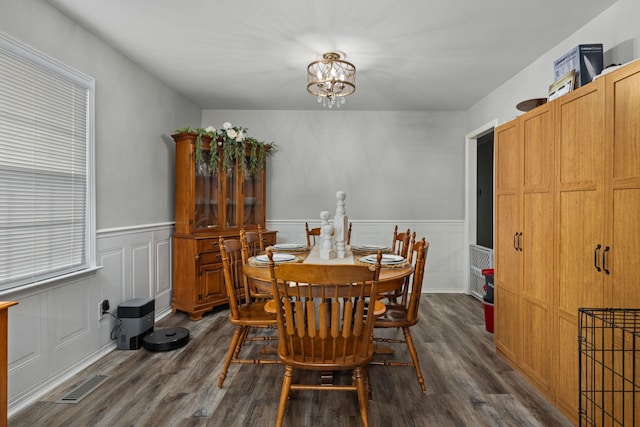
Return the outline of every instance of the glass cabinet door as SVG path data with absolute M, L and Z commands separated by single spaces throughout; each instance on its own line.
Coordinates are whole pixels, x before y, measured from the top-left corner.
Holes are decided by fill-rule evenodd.
M 237 199 L 239 192 L 237 188 L 238 183 L 237 174 L 237 164 L 234 162 L 225 172 L 226 177 L 225 178 L 226 187 L 225 191 L 226 197 L 225 203 L 226 205 L 226 228 L 233 228 L 238 226 L 238 208 Z
M 220 200 L 218 200 L 218 173 L 213 173 L 209 165 L 209 151 L 203 151 L 203 159 L 196 164 L 195 191 L 195 209 L 194 213 L 195 223 L 194 225 L 196 230 L 215 229 L 220 228 L 219 213 Z
M 263 214 L 264 214 L 263 185 L 263 173 L 257 173 L 253 175 L 248 171 L 244 172 L 243 191 L 243 226 L 256 225 L 264 223 Z

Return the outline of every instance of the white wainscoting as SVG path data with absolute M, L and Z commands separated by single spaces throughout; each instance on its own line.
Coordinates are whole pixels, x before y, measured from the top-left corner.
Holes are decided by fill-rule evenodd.
M 429 249 L 427 259 L 423 292 L 427 293 L 468 293 L 468 266 L 465 266 L 465 252 L 467 247 L 464 241 L 464 221 L 366 221 L 350 220 L 352 227 L 351 244 L 392 244 L 394 225 L 398 225 L 399 231 L 414 230 L 418 239 L 424 237 L 429 243 Z M 277 237 L 278 242 L 302 243 L 306 242 L 304 220 L 268 220 L 266 225 L 268 230 L 278 230 Z M 313 222 L 309 221 L 309 228 L 320 226 L 320 219 Z
M 53 388 L 115 348 L 115 342 L 109 337 L 116 322 L 115 317 L 109 316 L 100 319 L 99 305 L 102 300 L 109 299 L 111 312 L 115 315 L 119 304 L 132 298 L 145 297 L 155 298 L 155 315 L 157 320 L 170 312 L 171 288 L 171 264 L 173 223 L 119 229 L 101 230 L 97 232 L 96 251 L 96 262 L 101 268 L 96 272 L 69 280 L 56 282 L 19 291 L 3 293 L 2 299 L 18 301 L 19 305 L 9 308 L 8 350 L 9 366 L 8 386 L 9 416 L 33 402 Z
M 99 305 L 102 300 L 109 299 L 112 313 L 117 313 L 117 305 L 132 298 L 143 297 L 154 297 L 156 320 L 169 313 L 172 287 L 171 277 L 172 235 L 173 223 L 97 231 L 96 259 L 101 269 L 94 273 L 71 280 L 57 282 L 21 291 L 3 293 L 2 299 L 18 301 L 19 305 L 9 308 L 9 416 L 32 403 L 55 387 L 115 348 L 115 342 L 109 338 L 115 323 L 113 316 L 99 320 Z M 352 243 L 390 244 L 395 224 L 402 230 L 411 229 L 420 237 L 425 236 L 430 244 L 426 268 L 424 292 L 455 293 L 468 292 L 464 262 L 464 221 L 385 222 L 353 220 Z M 278 242 L 305 242 L 304 220 L 267 220 L 267 229 L 278 231 Z

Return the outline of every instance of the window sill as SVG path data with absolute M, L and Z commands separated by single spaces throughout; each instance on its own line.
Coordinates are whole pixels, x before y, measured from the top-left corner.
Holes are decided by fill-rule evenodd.
M 0 300 L 6 300 L 8 295 L 12 295 L 26 291 L 31 291 L 37 288 L 41 288 L 50 285 L 54 286 L 62 282 L 68 281 L 85 276 L 91 275 L 104 267 L 100 266 L 93 266 L 85 269 L 69 273 L 43 280 L 6 289 L 0 291 Z

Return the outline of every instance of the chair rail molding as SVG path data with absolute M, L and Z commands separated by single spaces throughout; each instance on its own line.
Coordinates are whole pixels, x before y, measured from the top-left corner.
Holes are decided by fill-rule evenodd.
M 159 319 L 171 312 L 171 267 L 173 223 L 163 223 L 99 230 L 96 234 L 96 260 L 100 268 L 92 274 L 63 280 L 52 286 L 33 287 L 16 291 L 2 297 L 20 302 L 9 312 L 8 393 L 9 416 L 32 403 L 54 388 L 114 349 L 117 343 L 109 336 L 116 323 L 117 305 L 132 298 L 146 297 L 155 299 L 155 319 Z M 101 316 L 99 306 L 104 299 L 109 299 L 112 316 Z
M 461 220 L 414 221 L 392 220 L 360 220 L 349 218 L 353 226 L 351 240 L 352 244 L 392 244 L 394 225 L 400 230 L 410 229 L 413 234 L 415 230 L 417 238 L 425 237 L 430 244 L 425 273 L 423 293 L 468 293 L 466 274 L 465 257 L 467 249 L 465 242 L 465 221 Z M 277 236 L 278 243 L 306 243 L 305 222 L 309 222 L 309 227 L 319 226 L 320 220 L 299 219 L 293 220 L 266 220 L 267 229 L 278 231 Z

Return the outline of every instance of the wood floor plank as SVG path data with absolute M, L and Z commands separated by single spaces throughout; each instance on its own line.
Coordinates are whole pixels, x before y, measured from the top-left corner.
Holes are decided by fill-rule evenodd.
M 10 419 L 8 424 L 13 427 L 54 426 L 129 426 L 240 427 L 272 425 L 275 421 L 284 368 L 281 364 L 263 365 L 232 364 L 222 389 L 217 389 L 217 380 L 233 331 L 225 308 L 216 308 L 199 321 L 192 322 L 182 313 L 171 314 L 157 323 L 156 328 L 184 327 L 190 330 L 190 341 L 184 348 L 166 352 L 150 352 L 146 350 L 115 350 Z M 421 301 L 420 322 L 411 329 L 427 387 L 427 393 L 422 394 L 412 367 L 370 366 L 370 375 L 373 394 L 369 404 L 370 425 L 374 427 L 477 426 L 571 426 L 569 421 L 496 354 L 492 335 L 485 330 L 482 303 L 469 296 L 457 294 L 424 294 Z M 360 421 L 355 393 L 328 391 L 297 391 L 289 399 L 284 426 L 358 426 Z M 54 402 L 89 377 L 98 374 L 110 375 L 105 383 L 77 404 L 59 404 Z M 255 342 L 246 344 L 242 354 L 256 355 L 268 342 Z M 411 360 L 403 345 L 395 345 L 394 360 Z M 317 373 L 296 372 L 307 381 L 320 381 Z M 398 329 L 380 331 L 388 337 L 403 336 Z M 336 381 L 350 382 L 350 374 L 336 374 Z M 276 331 L 259 331 L 263 334 L 272 334 Z

